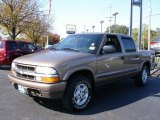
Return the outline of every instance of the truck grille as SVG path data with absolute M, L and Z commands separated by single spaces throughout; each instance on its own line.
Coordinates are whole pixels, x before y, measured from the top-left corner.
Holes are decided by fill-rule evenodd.
M 34 77 L 35 69 L 36 66 L 32 66 L 20 64 L 16 64 L 16 69 L 14 70 L 16 74 L 16 77 L 27 80 L 35 80 L 35 75 Z
M 26 79 L 29 80 L 34 80 L 34 76 L 30 75 L 20 74 L 21 73 L 16 73 L 17 77 L 20 78 Z
M 21 70 L 27 72 L 35 72 L 35 65 L 34 67 L 32 66 L 25 66 L 17 64 L 18 65 L 16 65 L 18 70 Z

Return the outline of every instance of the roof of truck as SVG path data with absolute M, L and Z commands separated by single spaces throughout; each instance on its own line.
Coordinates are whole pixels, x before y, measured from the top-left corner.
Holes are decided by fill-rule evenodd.
M 113 35 L 125 37 L 132 37 L 129 35 L 116 33 L 112 33 L 102 32 L 104 33 L 96 32 L 88 32 L 86 33 L 81 33 L 71 34 L 74 35 L 82 35 L 86 34 L 87 36 L 87 34 L 92 35 L 92 34 L 99 35 L 97 34 L 106 35 Z

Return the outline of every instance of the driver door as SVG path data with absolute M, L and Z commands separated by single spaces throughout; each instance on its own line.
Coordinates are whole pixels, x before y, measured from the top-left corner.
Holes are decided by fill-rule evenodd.
M 118 36 L 112 35 L 107 35 L 105 43 L 103 46 L 108 45 L 113 45 L 115 47 L 116 51 L 113 53 L 103 53 L 103 50 L 101 50 L 100 54 L 97 58 L 97 73 L 98 81 L 96 82 L 101 83 L 106 82 L 110 82 L 119 77 L 122 75 L 124 68 L 124 57 L 123 59 L 124 53 L 122 51 L 120 43 L 117 37 Z

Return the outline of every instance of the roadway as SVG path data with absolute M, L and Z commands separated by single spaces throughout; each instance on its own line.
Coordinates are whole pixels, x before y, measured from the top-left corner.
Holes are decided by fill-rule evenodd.
M 97 88 L 94 98 L 90 106 L 85 110 L 81 112 L 77 113 L 69 113 L 64 109 L 59 100 L 54 100 L 40 99 L 38 98 L 34 99 L 20 93 L 13 88 L 7 77 L 8 70 L 0 70 L 0 120 L 160 120 L 160 79 L 156 78 L 150 78 L 148 86 L 143 87 L 139 87 L 135 86 L 133 80 L 124 80 L 110 84 L 105 86 L 101 86 Z

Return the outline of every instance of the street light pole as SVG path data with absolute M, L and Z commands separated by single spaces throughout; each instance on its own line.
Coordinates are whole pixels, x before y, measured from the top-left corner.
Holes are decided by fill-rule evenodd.
M 101 27 L 101 32 L 102 34 L 103 25 L 104 21 L 100 21 Z
M 152 10 L 151 5 L 151 0 L 148 0 L 149 5 L 148 9 L 149 11 L 148 10 L 149 14 L 148 28 L 148 50 L 150 50 L 150 46 L 151 38 L 151 14 Z
M 109 33 L 111 33 L 111 22 L 112 21 L 111 17 L 112 19 L 111 15 L 111 11 L 112 7 L 110 3 L 110 18 L 109 22 L 110 24 L 109 29 Z
M 120 13 L 116 12 L 112 15 L 115 16 L 114 24 L 116 25 L 116 16 Z
M 133 17 L 133 6 L 132 2 L 134 1 L 131 0 L 131 4 L 130 17 L 130 24 L 129 35 L 132 36 L 132 29 L 133 19 L 132 21 Z
M 93 31 L 94 33 L 94 30 L 95 26 L 92 26 Z
M 141 5 L 139 6 L 140 8 L 140 24 L 138 38 L 138 50 L 142 49 L 141 48 L 141 44 L 142 32 L 142 0 L 141 1 Z
M 142 32 L 142 1 L 144 0 L 131 0 L 131 14 L 130 19 L 131 17 L 130 22 L 130 35 L 132 35 L 132 22 L 133 10 L 133 6 L 138 6 L 140 9 L 140 23 L 139 27 L 138 40 L 138 50 L 142 49 L 141 48 L 141 44 Z

